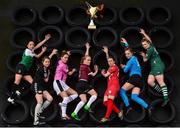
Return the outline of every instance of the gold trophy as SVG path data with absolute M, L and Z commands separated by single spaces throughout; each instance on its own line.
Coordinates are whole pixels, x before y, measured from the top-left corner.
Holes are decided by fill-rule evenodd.
M 89 16 L 90 14 L 90 22 L 88 26 L 88 29 L 96 29 L 96 25 L 95 25 L 93 20 L 96 18 L 97 18 L 96 12 L 97 14 L 98 11 L 102 11 L 104 7 L 104 4 L 102 4 L 98 6 L 92 7 L 94 6 L 91 6 L 87 1 L 85 2 L 88 8 L 88 10 L 86 11 Z

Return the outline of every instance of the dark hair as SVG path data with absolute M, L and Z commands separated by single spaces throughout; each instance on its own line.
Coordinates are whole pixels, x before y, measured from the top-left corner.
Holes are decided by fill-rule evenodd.
M 61 53 L 60 57 L 64 57 L 62 56 L 67 55 L 69 56 L 70 55 L 66 52 L 68 51 L 63 50 Z
M 47 56 L 45 56 L 42 58 L 42 62 L 46 61 L 45 60 L 45 59 L 49 59 L 49 60 L 51 59 Z
M 81 64 L 83 64 L 84 61 L 87 57 L 91 57 L 88 55 L 86 55 L 82 57 L 80 63 Z
M 106 59 L 113 59 L 113 60 L 115 59 L 111 56 L 110 56 Z
M 134 52 L 132 48 L 125 48 L 124 52 L 125 51 L 130 51 L 133 55 L 134 53 Z
M 146 41 L 146 42 L 150 44 L 151 43 L 147 38 L 143 37 L 141 41 L 141 43 Z
M 27 42 L 26 45 L 26 46 L 29 45 L 30 42 L 33 42 L 35 45 L 34 41 L 31 40 Z

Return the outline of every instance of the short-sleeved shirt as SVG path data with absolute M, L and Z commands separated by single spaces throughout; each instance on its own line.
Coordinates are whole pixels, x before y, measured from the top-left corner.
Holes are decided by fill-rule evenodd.
M 31 50 L 27 48 L 27 50 L 26 48 L 23 54 L 22 59 L 19 63 L 19 64 L 23 64 L 26 68 L 28 71 L 31 67 L 33 62 L 33 58 L 35 55 L 35 53 Z
M 148 60 L 149 60 L 151 64 L 151 68 L 156 67 L 162 67 L 160 66 L 164 65 L 159 55 L 159 54 L 154 46 L 151 44 L 150 48 L 147 49 L 147 51 L 146 56 Z
M 68 68 L 67 64 L 63 63 L 61 60 L 57 63 L 59 64 L 57 65 L 54 79 L 57 80 L 61 80 L 65 82 L 67 78 Z
M 39 66 L 36 71 L 33 81 L 33 83 L 37 83 L 37 85 L 39 85 L 43 87 L 45 84 L 44 78 L 45 80 L 48 76 L 48 69 L 44 68 L 43 66 Z
M 79 76 L 79 80 L 83 80 L 88 81 L 89 77 L 89 75 L 88 75 L 91 71 L 89 66 L 85 64 L 81 64 L 80 67 Z
M 108 69 L 108 71 L 110 74 L 108 78 L 108 81 L 112 81 L 117 80 L 119 81 L 119 68 L 114 64 L 113 66 Z

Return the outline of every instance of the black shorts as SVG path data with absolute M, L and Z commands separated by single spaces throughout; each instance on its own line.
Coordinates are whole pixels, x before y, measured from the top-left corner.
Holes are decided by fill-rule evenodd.
M 47 89 L 43 86 L 42 85 L 35 82 L 35 83 L 32 84 L 31 89 L 33 92 L 33 93 L 38 94 L 42 94 L 44 90 L 45 92 Z
M 86 81 L 84 81 L 80 80 L 76 85 L 76 90 L 78 93 L 79 94 L 85 94 L 92 89 L 94 88 Z
M 18 64 L 16 67 L 16 74 L 27 75 L 29 75 L 29 73 L 25 66 L 22 64 Z
M 132 75 L 127 82 L 137 87 L 141 88 L 142 84 L 142 77 L 139 75 Z

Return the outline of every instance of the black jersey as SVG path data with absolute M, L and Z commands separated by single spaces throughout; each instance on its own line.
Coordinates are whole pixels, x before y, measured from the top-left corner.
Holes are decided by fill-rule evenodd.
M 46 79 L 48 76 L 48 69 L 43 67 L 44 66 L 39 66 L 36 71 L 34 78 L 34 83 L 38 83 L 36 84 L 43 86 L 45 84 L 45 80 L 43 79 Z

